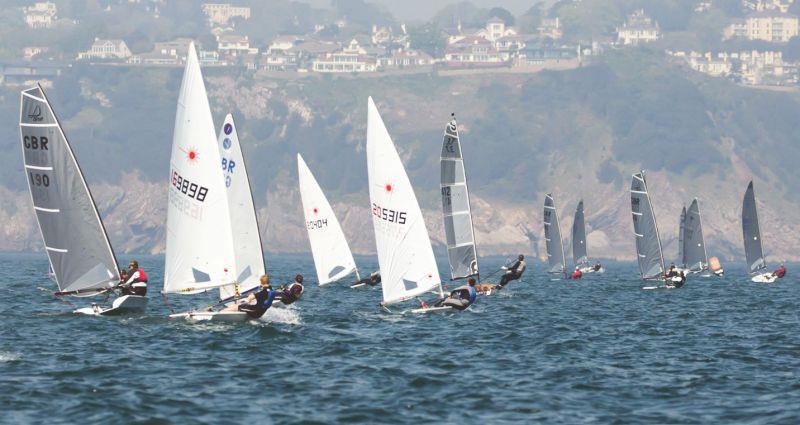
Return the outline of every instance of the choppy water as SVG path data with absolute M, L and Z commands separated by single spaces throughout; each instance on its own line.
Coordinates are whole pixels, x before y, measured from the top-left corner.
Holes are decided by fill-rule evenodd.
M 366 423 L 509 423 L 514 422 L 585 423 L 800 423 L 800 286 L 790 265 L 788 278 L 773 285 L 751 284 L 736 265 L 726 265 L 729 273 L 723 280 L 693 279 L 681 290 L 642 291 L 633 264 L 611 264 L 608 273 L 579 281 L 551 281 L 538 266 L 501 295 L 482 299 L 467 312 L 418 317 L 390 315 L 379 311 L 380 289 L 352 290 L 340 285 L 316 287 L 309 257 L 270 257 L 268 266 L 273 276 L 287 281 L 298 270 L 308 277 L 307 291 L 295 309 L 269 312 L 267 320 L 237 325 L 195 325 L 165 319 L 168 311 L 159 298 L 161 257 L 139 258 L 151 274 L 151 299 L 146 316 L 134 318 L 87 317 L 70 313 L 70 308 L 52 297 L 45 258 L 38 255 L 0 255 L 0 422 L 207 423 L 275 422 Z M 203 297 L 172 297 L 176 308 L 203 304 Z M 501 258 L 482 262 L 485 271 L 499 265 Z M 375 259 L 361 259 L 362 269 L 374 267 Z

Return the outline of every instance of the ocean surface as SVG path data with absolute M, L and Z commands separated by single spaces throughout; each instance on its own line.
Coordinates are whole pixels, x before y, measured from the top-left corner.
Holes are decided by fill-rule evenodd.
M 318 288 L 310 256 L 270 256 L 267 263 L 274 282 L 287 281 L 297 272 L 306 275 L 306 293 L 293 309 L 271 309 L 262 320 L 243 324 L 195 324 L 167 319 L 168 310 L 160 296 L 163 257 L 136 257 L 151 276 L 149 308 L 144 316 L 123 318 L 85 316 L 71 313 L 71 307 L 51 295 L 55 286 L 46 278 L 47 264 L 44 255 L 1 254 L 0 265 L 0 423 L 425 423 L 698 423 L 800 424 L 800 289 L 800 268 L 790 264 L 788 277 L 771 285 L 749 283 L 740 264 L 727 264 L 725 279 L 692 278 L 683 289 L 642 291 L 635 264 L 607 263 L 607 272 L 577 281 L 551 280 L 539 263 L 497 296 L 483 297 L 467 312 L 421 316 L 389 314 L 379 309 L 380 289 L 350 289 L 341 283 Z M 168 297 L 176 311 L 213 302 L 212 294 Z M 481 264 L 485 275 L 502 264 L 502 258 L 487 258 Z M 357 258 L 363 271 L 376 267 L 375 258 Z M 87 306 L 91 299 L 72 299 L 71 304 Z M 447 260 L 439 258 L 443 277 Z

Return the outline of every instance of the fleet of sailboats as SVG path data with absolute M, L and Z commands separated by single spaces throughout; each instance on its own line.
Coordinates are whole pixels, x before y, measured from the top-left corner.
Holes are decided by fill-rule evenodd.
M 170 164 L 163 294 L 193 294 L 218 289 L 220 305 L 233 303 L 259 287 L 259 277 L 265 274 L 264 252 L 250 183 L 234 119 L 228 113 L 217 137 L 194 44 L 190 45 L 177 105 Z M 80 297 L 106 294 L 118 288 L 121 280 L 119 266 L 90 191 L 70 145 L 41 86 L 22 91 L 19 122 L 24 164 L 33 209 L 49 261 L 49 274 L 59 288 L 55 295 Z M 370 207 L 382 284 L 382 308 L 421 297 L 430 293 L 442 299 L 444 292 L 426 225 L 416 196 L 398 152 L 371 96 L 368 101 L 366 150 Z M 480 277 L 466 169 L 455 115 L 445 126 L 440 159 L 440 184 L 445 240 L 451 280 Z M 330 284 L 353 274 L 360 280 L 358 269 L 341 226 L 329 202 L 301 154 L 297 155 L 298 175 L 304 218 L 319 285 Z M 663 287 L 672 287 L 665 266 L 661 240 L 644 171 L 631 175 L 630 198 L 637 257 L 642 280 L 664 282 Z M 679 262 L 686 273 L 723 274 L 718 259 L 707 255 L 698 198 L 681 211 L 678 240 Z M 753 282 L 774 282 L 778 276 L 767 271 L 752 180 L 743 197 L 741 222 L 748 271 Z M 546 193 L 542 217 L 549 273 L 566 275 L 567 269 L 558 213 L 552 193 Z M 575 267 L 585 273 L 603 270 L 590 265 L 587 249 L 584 201 L 578 201 L 572 226 L 572 254 Z M 143 312 L 147 303 L 146 296 L 122 295 L 106 307 L 95 305 L 77 311 L 95 315 Z M 249 321 L 244 312 L 211 308 L 170 315 L 196 320 Z M 415 313 L 453 310 L 449 307 L 428 307 L 423 300 L 421 308 L 406 310 Z

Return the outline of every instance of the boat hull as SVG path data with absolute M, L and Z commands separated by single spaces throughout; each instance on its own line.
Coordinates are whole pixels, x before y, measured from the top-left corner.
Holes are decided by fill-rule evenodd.
M 246 313 L 237 311 L 194 311 L 192 312 L 186 312 L 169 315 L 169 318 L 174 319 L 184 319 L 193 322 L 211 322 L 234 323 L 244 322 L 252 319 Z
M 134 295 L 125 295 L 114 299 L 110 308 L 104 308 L 95 304 L 89 307 L 86 307 L 75 310 L 75 313 L 90 315 L 104 315 L 108 316 L 140 314 L 144 313 L 147 305 L 147 297 Z
M 765 272 L 760 274 L 754 275 L 751 279 L 752 282 L 757 283 L 771 283 L 775 282 L 776 279 L 777 281 L 777 277 L 772 275 L 773 274 L 769 272 Z

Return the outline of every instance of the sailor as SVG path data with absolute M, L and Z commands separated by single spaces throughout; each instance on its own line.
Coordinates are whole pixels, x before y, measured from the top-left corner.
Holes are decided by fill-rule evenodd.
M 136 260 L 130 262 L 129 267 L 126 273 L 126 277 L 120 285 L 121 293 L 124 295 L 130 295 L 145 296 L 147 292 L 147 286 L 148 278 L 146 272 L 141 268 Z
M 775 270 L 772 274 L 772 276 L 774 276 L 780 279 L 780 278 L 784 278 L 784 277 L 786 273 L 786 269 L 783 263 L 781 264 L 780 264 L 779 268 Z
M 244 312 L 250 317 L 254 319 L 258 319 L 271 307 L 276 295 L 276 291 L 273 290 L 269 282 L 269 275 L 266 274 L 260 277 L 260 284 L 262 289 L 258 292 L 250 295 L 238 305 L 235 304 L 226 309 L 226 311 L 239 311 Z
M 358 281 L 350 286 L 365 285 L 374 286 L 381 282 L 381 278 L 380 271 L 376 271 L 369 276 Z
M 476 283 L 475 278 L 468 278 L 468 285 L 464 285 L 456 288 L 450 293 L 450 295 L 439 302 L 434 305 L 436 306 L 448 306 L 458 310 L 464 310 L 474 303 L 477 296 L 477 292 L 475 287 Z
M 601 270 L 602 266 L 600 263 L 601 262 L 595 262 L 597 263 L 593 266 L 593 270 L 596 272 L 599 272 Z
M 582 277 L 582 273 L 580 269 L 576 266 L 574 271 L 570 277 L 572 279 L 581 279 Z
M 680 288 L 685 284 L 686 280 L 685 274 L 683 270 L 679 271 L 681 272 L 676 272 L 676 276 L 671 281 L 671 285 L 675 287 L 676 288 Z
M 299 274 L 295 276 L 295 280 L 277 294 L 277 298 L 285 305 L 291 304 L 298 300 L 301 296 L 303 292 L 304 288 L 302 284 L 303 280 L 303 276 Z
M 507 270 L 505 274 L 501 277 L 499 284 L 500 289 L 501 288 L 508 284 L 511 281 L 519 279 L 525 271 L 526 265 L 524 260 L 524 256 L 520 254 L 517 261 L 509 267 L 507 266 L 503 266 L 502 269 Z
M 670 267 L 668 271 L 665 275 L 665 277 L 668 279 L 672 279 L 670 278 L 674 277 L 678 276 L 678 272 L 674 263 L 671 263 Z

